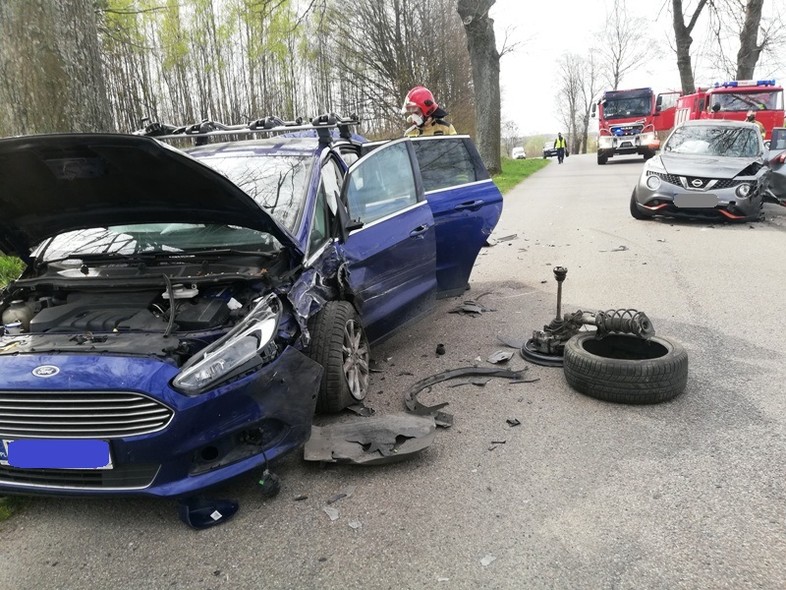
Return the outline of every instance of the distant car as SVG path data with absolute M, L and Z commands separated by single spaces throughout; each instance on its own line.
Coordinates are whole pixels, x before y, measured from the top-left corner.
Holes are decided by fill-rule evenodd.
M 526 159 L 526 155 L 525 151 L 523 147 L 516 147 L 512 149 L 511 156 L 514 159 Z
M 761 219 L 764 196 L 764 183 L 768 171 L 764 159 L 765 148 L 758 128 L 752 123 L 724 120 L 697 120 L 686 122 L 676 128 L 665 142 L 660 154 L 646 162 L 630 200 L 630 212 L 635 219 L 644 219 L 657 216 L 735 220 L 757 220 Z
M 771 171 L 767 176 L 767 180 L 765 184 L 768 196 L 778 200 L 782 204 L 786 203 L 786 127 L 773 129 L 771 139 L 769 144 L 768 165 Z
M 549 157 L 557 157 L 557 150 L 554 146 L 554 140 L 544 143 L 543 152 L 543 158 L 545 159 Z
M 0 494 L 191 496 L 290 453 L 308 441 L 314 410 L 334 412 L 365 398 L 369 384 L 370 346 L 434 308 L 436 298 L 463 294 L 478 254 L 501 215 L 502 198 L 468 136 L 402 138 L 372 145 L 313 126 L 295 132 L 313 135 L 227 141 L 227 134 L 199 131 L 196 147 L 177 149 L 152 137 L 112 134 L 66 134 L 0 139 L 0 172 L 7 181 L 0 196 L 0 251 L 22 257 L 28 269 L 0 293 L 0 405 Z M 268 129 L 255 123 L 244 130 Z

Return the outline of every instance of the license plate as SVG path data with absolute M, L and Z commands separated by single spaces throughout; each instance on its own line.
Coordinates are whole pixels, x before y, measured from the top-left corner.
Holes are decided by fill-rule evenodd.
M 17 440 L 2 440 L 0 447 L 0 465 L 5 465 L 16 468 L 39 469 L 112 469 L 112 464 L 109 445 L 108 441 L 98 440 L 66 439 L 19 439 Z
M 713 208 L 718 205 L 718 200 L 716 196 L 712 194 L 702 193 L 686 193 L 675 196 L 674 200 L 675 206 L 679 208 Z

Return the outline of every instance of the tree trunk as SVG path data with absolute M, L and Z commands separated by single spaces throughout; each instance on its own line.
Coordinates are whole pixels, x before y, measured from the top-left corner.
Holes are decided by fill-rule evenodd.
M 488 13 L 495 0 L 458 0 L 458 12 L 462 19 L 467 37 L 467 45 L 472 66 L 472 75 L 474 87 L 477 128 L 477 146 L 485 165 L 492 174 L 501 171 L 501 110 L 499 76 L 500 67 L 493 26 L 493 20 L 489 18 Z
M 677 58 L 677 64 L 680 75 L 683 94 L 689 94 L 695 92 L 695 85 L 690 54 L 690 48 L 693 41 L 691 34 L 702 11 L 707 4 L 709 0 L 700 0 L 688 24 L 686 26 L 684 19 L 682 0 L 672 0 L 673 16 L 673 26 L 675 33 L 675 39 Z
M 0 3 L 0 101 L 4 102 L 11 120 L 8 125 L 14 133 L 56 132 L 88 132 L 113 130 L 113 124 L 102 69 L 94 0 L 5 0 Z
M 741 80 L 752 79 L 754 76 L 754 70 L 762 50 L 763 46 L 757 42 L 762 13 L 763 0 L 748 0 L 745 12 L 745 18 L 742 30 L 740 32 L 740 47 L 737 57 L 737 70 L 736 79 Z

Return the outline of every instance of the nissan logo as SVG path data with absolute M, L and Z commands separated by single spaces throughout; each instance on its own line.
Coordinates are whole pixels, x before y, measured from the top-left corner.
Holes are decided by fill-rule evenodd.
M 697 178 L 692 181 L 691 180 L 691 185 L 696 188 L 699 188 L 703 186 L 704 184 L 703 180 Z
M 50 365 L 43 365 L 33 369 L 32 374 L 37 377 L 44 378 L 48 378 L 56 375 L 61 371 L 58 367 Z

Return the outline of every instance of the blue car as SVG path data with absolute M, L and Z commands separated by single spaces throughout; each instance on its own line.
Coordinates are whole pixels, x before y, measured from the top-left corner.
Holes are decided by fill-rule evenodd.
M 0 494 L 139 495 L 185 498 L 269 463 L 302 446 L 309 438 L 314 411 L 335 412 L 364 399 L 369 385 L 369 347 L 426 314 L 438 298 L 460 295 L 466 289 L 475 258 L 499 219 L 503 201 L 468 136 L 453 136 L 365 143 L 329 124 L 284 136 L 203 132 L 194 138 L 201 145 L 177 148 L 164 139 L 130 134 L 69 134 L 0 139 L 0 170 L 5 184 L 0 196 L 0 250 L 24 259 L 27 270 L 2 291 L 0 355 Z

